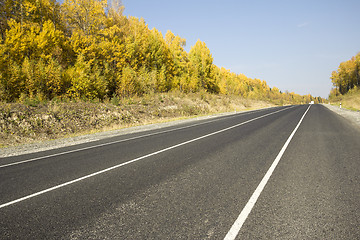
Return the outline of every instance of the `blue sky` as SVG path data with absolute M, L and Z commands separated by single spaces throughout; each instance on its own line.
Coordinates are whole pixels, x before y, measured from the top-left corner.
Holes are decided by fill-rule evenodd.
M 143 17 L 150 29 L 155 27 L 164 34 L 169 30 L 187 40 L 186 51 L 199 39 L 205 42 L 211 51 L 215 64 L 220 67 L 224 67 L 236 73 L 242 73 L 251 78 L 258 78 L 264 80 L 272 87 L 277 86 L 282 92 L 286 90 L 300 94 L 311 94 L 315 96 L 327 97 L 332 86 L 330 78 L 331 72 L 336 69 L 341 62 L 349 59 L 360 51 L 360 0 L 311 0 L 281 0 L 223 0 L 219 1 L 207 0 L 183 0 L 179 1 L 165 0 L 122 0 L 125 10 L 123 14 L 138 17 Z

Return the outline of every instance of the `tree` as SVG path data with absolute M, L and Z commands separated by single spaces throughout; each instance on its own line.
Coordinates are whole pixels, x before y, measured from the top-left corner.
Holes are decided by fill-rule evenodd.
M 24 90 L 24 75 L 22 71 L 21 66 L 11 60 L 7 62 L 5 63 L 7 64 L 2 64 L 2 70 L 4 71 L 0 71 L 0 100 L 10 102 L 14 101 L 19 98 L 21 94 Z
M 5 39 L 5 31 L 9 29 L 8 22 L 11 18 L 20 22 L 22 13 L 22 5 L 20 1 L 12 0 L 4 0 L 0 2 L 0 35 L 2 39 Z
M 41 25 L 45 22 L 49 20 L 55 25 L 57 29 L 63 30 L 63 26 L 61 21 L 60 8 L 59 3 L 55 0 L 24 0 L 20 1 L 16 0 L 4 0 L 0 2 L 0 33 L 4 40 L 6 30 L 9 29 L 8 21 L 12 19 L 13 20 L 20 23 L 23 26 L 27 24 L 36 24 Z
M 124 97 L 128 97 L 136 94 L 140 94 L 140 85 L 138 81 L 138 77 L 135 71 L 130 67 L 125 67 L 122 72 L 122 74 L 118 88 L 117 93 L 118 91 L 118 95 Z
M 79 31 L 83 34 L 87 36 L 98 33 L 102 29 L 104 28 L 105 22 L 105 8 L 107 4 L 106 0 L 65 0 L 62 6 L 62 10 L 64 15 L 64 19 L 67 24 L 72 32 Z
M 187 41 L 168 30 L 164 37 L 156 28 L 150 29 L 143 19 L 123 16 L 124 7 L 121 0 L 66 0 L 61 6 L 57 0 L 1 0 L 0 5 L 0 100 L 15 101 L 22 95 L 47 99 L 64 95 L 73 98 L 98 99 L 111 98 L 115 94 L 122 96 L 140 95 L 146 92 L 165 92 L 175 89 L 185 92 L 196 92 L 202 90 L 212 93 L 231 94 L 260 99 L 286 98 L 290 101 L 302 101 L 308 97 L 289 93 L 283 94 L 275 89 L 271 90 L 265 81 L 247 78 L 244 74 L 237 74 L 213 64 L 213 58 L 209 49 L 204 42 L 198 40 L 188 53 L 183 49 Z M 360 84 L 360 54 L 346 62 L 342 63 L 332 76 L 333 84 L 343 93 Z
M 81 98 L 88 99 L 103 99 L 107 92 L 107 83 L 102 74 L 101 69 L 98 68 L 96 64 L 92 67 L 89 61 L 88 63 L 84 58 L 84 56 L 80 54 L 78 57 L 76 62 L 74 66 L 68 69 L 67 68 L 66 77 L 70 83 L 70 86 L 67 91 L 68 96 L 72 98 L 77 98 L 77 99 Z
M 360 86 L 360 54 L 359 52 L 356 56 L 351 58 L 350 60 L 342 62 L 339 66 L 337 71 L 333 71 L 331 77 L 330 77 L 332 81 L 333 84 L 337 90 L 332 92 L 335 93 L 339 92 L 340 94 L 344 94 L 348 92 L 348 91 L 356 86 Z
M 186 69 L 188 61 L 188 57 L 186 52 L 184 48 L 186 44 L 186 40 L 178 36 L 176 36 L 169 30 L 168 30 L 165 36 L 165 41 L 171 53 L 174 65 L 174 75 L 176 76 L 180 76 L 186 72 Z
M 213 79 L 211 73 L 213 61 L 213 59 L 209 49 L 207 47 L 205 43 L 199 40 L 198 40 L 195 45 L 191 48 L 189 54 L 189 59 L 190 63 L 194 68 L 194 72 L 192 73 L 196 74 L 196 78 L 198 78 L 199 82 L 199 86 L 207 91 L 212 92 L 216 92 L 216 87 L 215 89 L 216 84 Z

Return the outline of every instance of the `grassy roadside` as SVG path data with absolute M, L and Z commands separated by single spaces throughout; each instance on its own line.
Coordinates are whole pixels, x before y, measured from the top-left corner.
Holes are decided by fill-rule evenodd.
M 339 106 L 341 102 L 342 108 L 343 108 L 355 111 L 360 111 L 360 89 L 356 88 L 349 91 L 349 92 L 344 95 L 340 95 L 335 97 L 332 97 L 330 100 L 330 104 L 333 105 Z
M 102 103 L 97 102 L 71 101 L 32 102 L 18 103 L 0 103 L 0 147 L 14 146 L 26 143 L 41 142 L 41 141 L 68 137 L 91 133 L 118 129 L 127 127 L 167 121 L 177 119 L 223 112 L 240 111 L 274 106 L 274 104 L 262 101 L 246 99 L 236 96 L 215 95 L 206 93 L 184 94 L 177 92 L 170 92 L 170 93 L 146 95 L 141 97 L 135 97 L 124 99 L 113 99 L 110 101 Z

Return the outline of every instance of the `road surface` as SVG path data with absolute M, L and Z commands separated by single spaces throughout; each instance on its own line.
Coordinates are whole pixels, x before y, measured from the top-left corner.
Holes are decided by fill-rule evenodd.
M 302 105 L 281 107 L 231 115 L 154 130 L 116 137 L 90 143 L 37 153 L 0 159 L 0 239 L 360 239 L 360 190 L 359 186 L 360 160 L 360 132 L 340 117 L 321 105 Z

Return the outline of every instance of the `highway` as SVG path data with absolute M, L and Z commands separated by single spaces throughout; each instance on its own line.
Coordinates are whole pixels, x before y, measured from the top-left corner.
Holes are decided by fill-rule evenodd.
M 360 131 L 322 105 L 301 105 L 272 108 L 229 115 L 153 130 L 124 135 L 84 144 L 42 152 L 0 159 L 0 239 L 360 239 Z

